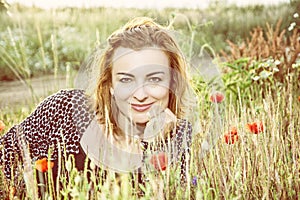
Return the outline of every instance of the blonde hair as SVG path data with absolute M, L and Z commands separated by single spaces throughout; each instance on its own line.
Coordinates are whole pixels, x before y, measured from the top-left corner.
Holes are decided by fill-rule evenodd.
M 118 126 L 116 121 L 113 116 L 111 106 L 112 104 L 110 90 L 112 86 L 112 62 L 115 50 L 120 47 L 129 48 L 135 50 L 140 50 L 144 48 L 151 47 L 159 48 L 161 50 L 166 54 L 169 59 L 170 67 L 172 68 L 171 73 L 171 84 L 168 108 L 180 119 L 184 116 L 185 99 L 182 98 L 187 87 L 187 78 L 186 69 L 187 65 L 177 44 L 171 35 L 168 29 L 154 22 L 151 18 L 143 17 L 139 17 L 130 21 L 121 28 L 113 33 L 111 35 L 108 39 L 108 45 L 100 61 L 100 70 L 101 76 L 98 81 L 95 96 L 95 110 L 100 124 L 107 124 L 107 119 L 112 126 L 112 132 L 115 136 L 119 136 L 123 133 Z

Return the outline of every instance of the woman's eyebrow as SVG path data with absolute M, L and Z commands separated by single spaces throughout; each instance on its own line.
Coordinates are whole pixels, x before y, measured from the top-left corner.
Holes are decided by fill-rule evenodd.
M 118 75 L 123 75 L 127 76 L 134 77 L 134 75 L 127 73 L 123 72 L 119 72 L 115 74 Z
M 165 72 L 161 71 L 157 71 L 159 72 L 155 72 L 147 74 L 146 77 L 148 77 L 158 74 L 165 74 Z

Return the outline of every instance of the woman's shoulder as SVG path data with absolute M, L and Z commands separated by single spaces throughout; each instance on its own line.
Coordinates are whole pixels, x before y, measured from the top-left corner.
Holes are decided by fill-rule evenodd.
M 78 89 L 63 89 L 47 97 L 41 104 L 49 103 L 62 104 L 65 106 L 78 105 L 82 105 L 87 104 L 90 100 L 90 99 L 84 90 Z
M 48 118 L 62 119 L 68 116 L 79 118 L 86 116 L 87 118 L 91 118 L 93 114 L 93 109 L 92 102 L 91 98 L 87 95 L 84 90 L 76 89 L 63 89 L 53 94 L 44 99 L 37 107 L 31 116 L 34 118 L 45 118 L 50 117 Z
M 81 97 L 85 98 L 88 96 L 85 93 L 85 91 L 80 89 L 62 89 L 60 90 L 56 93 L 55 93 L 50 96 L 59 97 L 64 97 L 68 98 L 77 97 Z

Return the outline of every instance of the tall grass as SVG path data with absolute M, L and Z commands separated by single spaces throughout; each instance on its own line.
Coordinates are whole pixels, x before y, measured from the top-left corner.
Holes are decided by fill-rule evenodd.
M 237 126 L 239 137 L 237 142 L 231 145 L 224 143 L 223 133 L 216 146 L 203 157 L 201 157 L 201 144 L 203 135 L 209 134 L 210 129 L 209 124 L 213 124 L 215 117 L 210 118 L 199 112 L 202 132 L 194 136 L 190 172 L 190 178 L 197 177 L 197 185 L 189 183 L 188 187 L 180 187 L 178 177 L 174 171 L 167 171 L 156 181 L 151 181 L 145 185 L 145 196 L 139 197 L 136 193 L 127 175 L 121 176 L 122 182 L 113 175 L 103 185 L 96 182 L 96 174 L 92 173 L 92 181 L 88 182 L 86 176 L 86 172 L 80 173 L 75 169 L 70 167 L 66 170 L 70 177 L 70 182 L 61 181 L 64 189 L 60 192 L 45 190 L 45 196 L 52 197 L 48 192 L 57 193 L 60 198 L 72 197 L 76 199 L 83 199 L 88 197 L 92 199 L 121 199 L 125 198 L 136 199 L 156 199 L 164 196 L 168 199 L 174 198 L 207 199 L 296 199 L 300 197 L 300 178 L 299 174 L 300 154 L 299 146 L 300 118 L 299 110 L 300 104 L 293 89 L 293 81 L 288 86 L 288 90 L 282 91 L 274 99 L 274 94 L 269 94 L 264 98 L 257 98 L 250 102 L 245 103 L 242 99 L 237 99 L 238 103 L 232 102 L 236 99 L 227 98 L 225 112 L 222 117 L 224 121 L 224 133 L 232 126 Z M 7 122 L 7 127 L 19 122 L 28 115 L 33 106 L 29 105 L 27 109 L 18 109 L 14 112 L 7 110 L 1 111 L 0 118 Z M 250 133 L 246 128 L 246 124 L 255 121 L 263 121 L 264 131 L 258 134 Z M 210 112 L 210 106 L 200 112 Z M 90 189 L 93 182 L 95 189 Z M 5 188 L 2 184 L 1 191 Z M 253 89 L 253 93 L 258 92 Z

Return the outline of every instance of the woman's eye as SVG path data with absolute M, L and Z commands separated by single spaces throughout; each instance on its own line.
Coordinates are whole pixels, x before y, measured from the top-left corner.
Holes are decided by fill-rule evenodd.
M 149 78 L 149 81 L 153 83 L 156 83 L 162 81 L 162 79 L 158 77 L 151 77 L 153 78 Z
M 123 83 L 130 83 L 132 80 L 132 78 L 121 78 L 119 81 Z

